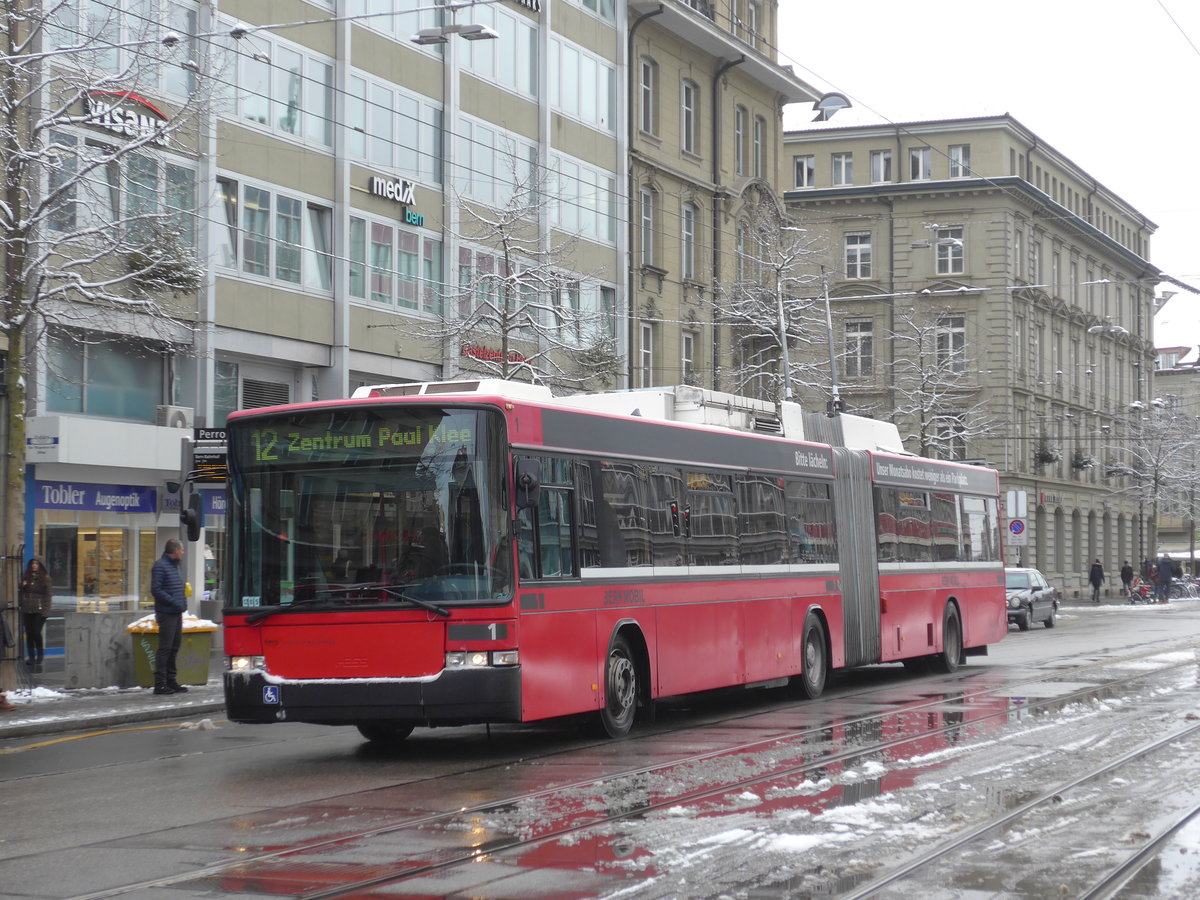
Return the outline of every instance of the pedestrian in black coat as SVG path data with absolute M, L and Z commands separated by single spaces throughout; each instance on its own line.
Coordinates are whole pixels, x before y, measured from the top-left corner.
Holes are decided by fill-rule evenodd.
M 163 555 L 154 563 L 151 573 L 151 592 L 154 598 L 154 613 L 158 628 L 158 648 L 155 655 L 154 694 L 170 694 L 187 692 L 187 688 L 177 682 L 176 659 L 181 644 L 183 615 L 187 610 L 186 586 L 179 566 L 183 555 L 183 543 L 176 539 L 166 541 Z
M 1098 604 L 1100 597 L 1100 588 L 1105 580 L 1104 570 L 1098 558 L 1092 564 L 1089 574 L 1088 579 L 1092 587 L 1092 601 Z

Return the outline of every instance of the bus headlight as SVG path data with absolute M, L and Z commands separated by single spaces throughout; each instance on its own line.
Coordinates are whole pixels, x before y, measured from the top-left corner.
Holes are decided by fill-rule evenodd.
M 518 650 L 494 651 L 490 652 L 482 651 L 457 651 L 447 652 L 445 656 L 445 669 L 466 668 L 479 668 L 491 666 L 513 666 L 518 664 Z
M 254 670 L 266 671 L 265 656 L 232 656 L 225 658 L 227 670 L 235 672 Z

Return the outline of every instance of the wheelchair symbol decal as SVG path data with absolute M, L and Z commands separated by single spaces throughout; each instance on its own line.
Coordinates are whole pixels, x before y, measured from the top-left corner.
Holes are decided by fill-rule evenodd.
M 263 687 L 263 700 L 264 704 L 276 705 L 280 703 L 280 694 L 278 686 L 270 685 Z

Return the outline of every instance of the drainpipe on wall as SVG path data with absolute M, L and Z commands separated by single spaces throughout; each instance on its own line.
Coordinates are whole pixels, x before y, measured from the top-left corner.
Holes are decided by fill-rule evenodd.
M 723 186 L 721 182 L 721 139 L 722 105 L 720 101 L 720 81 L 727 71 L 745 62 L 746 56 L 740 55 L 737 59 L 727 61 L 720 66 L 713 76 L 712 106 L 713 110 L 713 128 L 712 149 L 713 157 L 712 180 L 713 185 L 712 226 L 712 277 L 711 284 L 714 295 L 719 286 L 721 273 L 721 223 Z M 711 389 L 719 390 L 717 367 L 720 346 L 718 317 L 715 302 L 712 309 L 711 376 Z

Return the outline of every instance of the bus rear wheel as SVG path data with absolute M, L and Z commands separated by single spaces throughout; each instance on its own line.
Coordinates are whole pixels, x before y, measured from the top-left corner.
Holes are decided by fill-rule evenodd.
M 961 625 L 957 610 L 952 604 L 947 604 L 944 614 L 943 623 L 943 651 L 932 658 L 933 668 L 938 672 L 948 674 L 955 672 L 961 663 L 963 656 L 963 642 Z
M 599 730 L 602 735 L 612 738 L 624 737 L 630 732 L 636 716 L 639 691 L 638 673 L 631 646 L 625 637 L 619 635 L 614 638 L 609 650 L 605 667 L 605 702 L 598 715 Z
M 394 745 L 403 742 L 413 731 L 414 727 L 410 725 L 371 723 L 373 724 L 359 724 L 357 728 L 361 735 L 372 743 L 382 746 Z
M 822 695 L 827 680 L 828 662 L 824 629 L 818 616 L 809 613 L 806 617 L 803 629 L 802 646 L 803 658 L 802 663 L 803 669 L 797 680 L 800 693 L 808 699 L 816 699 Z

